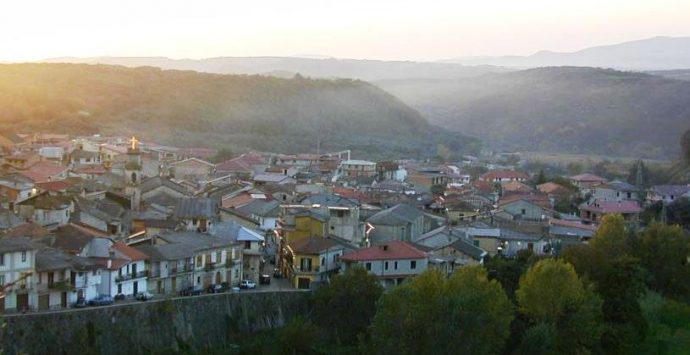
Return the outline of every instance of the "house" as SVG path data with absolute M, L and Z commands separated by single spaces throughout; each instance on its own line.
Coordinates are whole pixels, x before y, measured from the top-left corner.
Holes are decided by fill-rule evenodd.
M 428 257 L 426 253 L 418 249 L 408 242 L 395 240 L 387 242 L 376 246 L 358 250 L 340 257 L 342 270 L 346 270 L 351 267 L 358 266 L 362 267 L 370 273 L 376 276 L 379 281 L 384 288 L 388 289 L 400 284 L 409 278 L 420 274 L 426 270 L 428 266 Z
M 176 162 L 170 164 L 170 175 L 177 179 L 206 180 L 215 170 L 215 164 L 196 158 L 189 158 L 184 160 Z
M 328 234 L 337 236 L 351 242 L 360 243 L 364 236 L 364 232 L 363 223 L 360 222 L 360 211 L 358 201 L 331 194 L 315 194 L 306 197 L 300 201 L 301 204 L 318 208 L 326 208 L 329 215 Z
M 366 222 L 374 227 L 368 236 L 372 245 L 383 244 L 392 240 L 409 241 L 414 240 L 417 236 L 421 235 L 438 227 L 438 222 L 428 217 L 420 210 L 412 206 L 405 204 L 399 204 L 381 211 L 368 218 Z
M 492 170 L 480 176 L 479 180 L 485 181 L 491 183 L 500 183 L 513 181 L 522 182 L 526 181 L 530 178 L 528 175 L 521 172 L 508 170 Z
M 13 238 L 0 238 L 0 296 L 0 312 L 25 310 L 36 308 L 37 300 L 34 283 L 34 279 L 36 271 L 35 255 L 43 246 L 32 241 L 28 238 L 22 237 L 17 237 Z
M 185 229 L 189 231 L 193 231 L 206 232 L 218 218 L 218 208 L 217 204 L 213 199 L 207 198 L 185 198 L 179 200 L 173 216 L 175 220 L 184 225 Z
M 611 214 L 621 214 L 628 223 L 637 224 L 639 220 L 639 216 L 642 210 L 637 201 L 631 200 L 623 200 L 617 201 L 615 200 L 596 199 L 584 203 L 579 206 L 581 220 L 590 223 L 600 223 L 604 216 Z
M 690 185 L 658 185 L 651 187 L 647 193 L 647 202 L 654 203 L 659 201 L 663 201 L 664 205 L 670 203 L 681 197 L 690 197 Z
M 242 278 L 251 280 L 258 281 L 261 274 L 263 263 L 263 253 L 265 245 L 265 238 L 257 231 L 243 226 L 237 223 L 231 222 L 222 222 L 214 225 L 209 234 L 215 236 L 220 236 L 242 246 L 241 250 L 243 263 L 242 268 Z
M 589 173 L 579 174 L 580 175 L 571 176 L 569 179 L 573 185 L 579 189 L 582 196 L 593 193 L 595 187 L 604 184 L 608 182 L 608 180 L 599 176 Z
M 327 282 L 331 275 L 338 272 L 340 265 L 340 258 L 344 252 L 344 247 L 332 239 L 316 237 L 309 237 L 294 242 L 288 245 L 286 272 L 294 287 L 300 289 L 309 289 L 314 287 L 315 283 L 320 283 Z
M 288 184 L 295 184 L 296 180 L 286 175 L 280 174 L 265 173 L 261 174 L 254 175 L 252 179 L 256 187 L 257 186 L 261 186 L 271 184 L 283 185 Z
M 585 224 L 578 220 L 577 221 L 560 219 L 551 219 L 549 222 L 549 235 L 552 239 L 557 240 L 560 245 L 560 251 L 571 245 L 577 245 L 590 240 L 593 236 L 597 229 L 597 226 L 592 224 Z
M 4 158 L 4 165 L 6 165 L 19 170 L 27 169 L 41 160 L 40 156 L 32 153 L 25 152 L 6 156 Z
M 482 264 L 487 255 L 487 252 L 474 245 L 471 241 L 465 239 L 463 235 L 445 226 L 443 226 L 421 236 L 414 241 L 414 245 L 421 250 L 425 250 L 429 256 L 429 261 L 432 266 L 437 267 L 441 266 L 446 273 L 450 274 L 457 268 L 464 266 L 471 265 Z
M 345 160 L 341 162 L 339 169 L 339 175 L 352 178 L 361 177 L 373 177 L 377 175 L 376 167 L 376 163 L 374 162 L 362 160 Z
M 54 161 L 58 163 L 63 161 L 65 154 L 65 148 L 58 146 L 50 146 L 48 147 L 42 147 L 38 149 L 38 155 L 44 160 Z
M 533 188 L 519 181 L 514 180 L 506 182 L 501 182 L 501 191 L 503 195 L 514 193 L 523 194 L 533 192 L 534 190 Z
M 49 161 L 40 161 L 27 169 L 18 171 L 18 174 L 22 175 L 34 183 L 47 182 L 45 181 L 65 180 L 68 176 L 68 169 L 62 165 Z
M 7 198 L 8 208 L 14 210 L 14 205 L 36 195 L 38 192 L 33 183 L 19 176 L 13 177 L 4 177 L 0 178 L 0 196 L 3 196 Z
M 190 286 L 197 286 L 205 289 L 212 284 L 226 283 L 232 285 L 238 284 L 241 279 L 242 271 L 242 253 L 240 244 L 228 237 L 221 234 L 213 236 L 208 234 L 195 232 L 176 232 L 157 236 L 154 244 L 137 245 L 136 248 L 150 257 L 148 286 L 149 292 L 160 294 L 174 294 L 183 289 Z
M 518 199 L 499 204 L 498 210 L 495 215 L 500 218 L 516 221 L 518 220 L 523 221 L 532 221 L 541 222 L 545 221 L 554 214 L 553 210 L 545 208 L 527 199 Z
M 265 172 L 267 165 L 266 159 L 264 158 L 262 154 L 255 152 L 249 152 L 237 157 L 220 163 L 216 165 L 216 171 L 222 175 L 231 174 L 237 176 L 248 177 L 257 174 Z
M 417 193 L 425 193 L 429 192 L 432 186 L 446 186 L 450 181 L 449 176 L 444 173 L 439 169 L 431 168 L 419 168 L 415 169 L 410 169 L 406 179 L 406 181 L 414 185 L 414 188 Z
M 447 199 L 444 205 L 448 218 L 451 224 L 456 224 L 462 221 L 473 221 L 480 217 L 482 212 L 480 208 L 476 208 L 475 206 L 468 202 L 460 199 L 448 201 Z
M 83 298 L 88 301 L 99 295 L 98 289 L 101 283 L 101 275 L 102 271 L 99 265 L 90 258 L 72 255 L 59 249 L 49 248 L 43 248 L 36 253 L 36 289 L 38 295 L 37 304 L 38 310 L 59 309 L 67 308 L 76 302 L 78 298 Z
M 107 172 L 106 168 L 102 165 L 82 165 L 84 166 L 79 166 L 72 169 L 69 176 L 81 177 L 80 178 L 88 180 L 95 180 L 99 176 L 106 174 Z
M 111 245 L 109 249 L 109 256 L 106 258 L 100 258 L 101 264 L 104 268 L 101 284 L 99 288 L 100 293 L 114 297 L 117 295 L 123 295 L 126 297 L 133 297 L 140 292 L 148 290 L 147 284 L 148 272 L 146 265 L 149 256 L 141 251 L 122 242 L 118 242 Z
M 257 223 L 259 229 L 266 231 L 275 230 L 277 227 L 280 210 L 280 205 L 278 201 L 255 200 L 236 209 L 238 212 L 248 216 Z
M 74 204 L 70 198 L 66 196 L 54 196 L 46 194 L 41 194 L 26 200 L 19 204 L 19 212 L 20 216 L 29 219 L 38 224 L 49 229 L 53 229 L 68 224 L 71 216 L 74 211 Z
M 9 132 L 4 132 L 0 134 L 0 150 L 4 149 L 9 152 L 15 151 L 18 147 L 24 143 L 24 140 L 16 134 Z
M 0 235 L 5 232 L 11 231 L 21 226 L 26 224 L 26 222 L 12 211 L 11 210 L 0 207 Z
M 77 149 L 70 153 L 69 162 L 70 166 L 74 168 L 86 165 L 100 165 L 103 163 L 102 158 L 100 153 L 96 151 L 90 151 L 81 149 Z
M 640 200 L 640 188 L 619 180 L 615 180 L 605 184 L 599 185 L 594 188 L 593 197 L 594 199 L 610 201 L 635 200 Z
M 119 204 L 107 199 L 91 201 L 77 196 L 75 199 L 76 205 L 76 211 L 73 215 L 72 220 L 83 225 L 91 227 L 103 232 L 113 235 L 122 235 L 125 231 L 123 224 L 125 218 L 126 210 Z
M 141 197 L 142 201 L 151 204 L 155 204 L 166 207 L 175 207 L 179 199 L 189 197 L 187 189 L 181 185 L 174 182 L 170 179 L 158 176 L 155 176 L 142 181 L 140 185 Z
M 539 255 L 544 254 L 549 252 L 549 244 L 546 238 L 540 235 L 523 233 L 506 228 L 476 227 L 469 227 L 458 230 L 463 233 L 467 240 L 471 240 L 474 245 L 486 251 L 490 256 L 501 255 L 512 257 L 522 250 L 527 250 Z

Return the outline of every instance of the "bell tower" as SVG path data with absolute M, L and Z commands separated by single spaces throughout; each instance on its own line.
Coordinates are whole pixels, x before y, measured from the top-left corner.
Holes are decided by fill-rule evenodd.
M 141 153 L 139 147 L 139 142 L 135 137 L 131 137 L 127 153 L 127 161 L 125 164 L 125 193 L 131 197 L 131 210 L 139 210 L 141 199 L 140 185 L 142 177 L 142 168 Z

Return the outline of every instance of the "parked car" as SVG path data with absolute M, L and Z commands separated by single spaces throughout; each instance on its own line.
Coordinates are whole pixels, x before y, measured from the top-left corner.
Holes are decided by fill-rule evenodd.
M 222 284 L 212 284 L 208 286 L 206 290 L 207 293 L 221 293 L 226 291 L 226 288 L 223 287 Z
M 118 293 L 120 294 L 115 295 L 114 300 L 118 301 L 119 300 L 123 300 L 125 299 L 125 295 L 122 293 Z
M 142 292 L 140 292 L 136 295 L 136 299 L 142 301 L 147 301 L 153 299 L 154 295 L 146 291 Z
M 113 298 L 107 295 L 100 295 L 95 298 L 89 301 L 88 304 L 90 306 L 101 306 L 110 305 L 114 303 L 114 302 Z
M 197 286 L 190 286 L 180 291 L 180 295 L 183 296 L 190 296 L 201 295 L 202 293 L 202 291 L 201 287 Z
M 78 297 L 76 303 L 72 306 L 75 308 L 85 308 L 87 305 L 87 303 L 84 297 Z
M 262 274 L 259 280 L 260 284 L 268 285 L 271 283 L 271 279 L 270 275 L 266 274 Z
M 242 280 L 239 285 L 240 288 L 243 289 L 255 289 L 256 287 L 256 283 L 250 280 Z

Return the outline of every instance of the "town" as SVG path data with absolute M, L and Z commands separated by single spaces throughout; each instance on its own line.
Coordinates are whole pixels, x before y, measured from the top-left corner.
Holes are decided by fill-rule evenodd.
M 356 159 L 349 151 L 307 154 L 285 154 L 250 151 L 225 160 L 212 162 L 219 153 L 213 149 L 174 147 L 139 141 L 136 137 L 74 136 L 50 133 L 1 133 L 2 152 L 0 178 L 0 309 L 4 314 L 31 313 L 207 293 L 318 289 L 335 275 L 359 265 L 375 277 L 387 291 L 432 268 L 448 275 L 466 266 L 483 264 L 490 257 L 514 258 L 524 251 L 536 255 L 557 255 L 570 246 L 589 242 L 606 215 L 620 215 L 631 229 L 640 228 L 642 211 L 654 204 L 668 205 L 690 195 L 690 185 L 662 185 L 645 187 L 584 172 L 547 181 L 543 174 L 523 170 L 514 154 L 497 155 L 492 159 L 466 156 L 459 162 L 401 160 L 376 162 Z M 563 201 L 575 201 L 575 205 L 559 208 Z

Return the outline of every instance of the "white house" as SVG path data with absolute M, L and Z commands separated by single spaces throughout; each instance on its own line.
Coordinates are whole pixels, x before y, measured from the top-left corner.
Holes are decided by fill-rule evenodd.
M 146 260 L 150 259 L 146 254 L 121 242 L 113 244 L 110 248 L 110 256 L 105 262 L 105 268 L 99 290 L 100 293 L 114 297 L 117 295 L 123 295 L 126 297 L 132 297 L 141 292 L 148 290 L 147 282 L 148 274 L 146 268 Z
M 9 311 L 15 311 L 35 308 L 37 300 L 33 282 L 35 271 L 35 254 L 42 247 L 34 243 L 28 238 L 19 237 L 0 239 L 0 286 L 2 290 L 0 294 L 0 312 Z
M 402 241 L 389 241 L 387 243 L 359 250 L 352 253 L 346 254 L 340 257 L 343 264 L 343 270 L 356 265 L 362 266 L 369 272 L 377 277 L 384 288 L 389 288 L 402 283 L 406 279 L 420 274 L 426 270 L 428 266 L 428 257 L 426 253 L 416 248 L 410 243 Z

